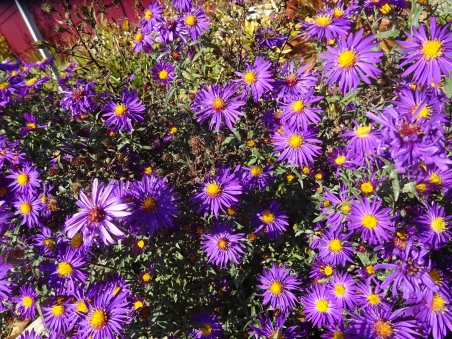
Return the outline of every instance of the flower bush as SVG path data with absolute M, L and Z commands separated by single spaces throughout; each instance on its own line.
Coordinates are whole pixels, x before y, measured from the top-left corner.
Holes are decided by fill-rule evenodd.
M 56 73 L 53 58 L 32 63 L 11 60 L 0 64 L 0 164 L 3 170 L 0 179 L 0 304 L 3 337 L 7 337 L 16 320 L 42 322 L 42 327 L 30 326 L 19 338 L 278 338 L 373 338 L 378 339 L 447 338 L 452 330 L 451 269 L 452 166 L 450 135 L 452 48 L 451 18 L 444 6 L 431 6 L 425 1 L 293 2 L 266 1 L 199 2 L 186 0 L 137 4 L 138 25 L 109 18 L 104 2 L 74 8 L 67 2 L 42 7 L 58 19 L 56 31 L 68 37 L 68 45 L 57 46 L 41 40 L 36 45 L 69 62 Z

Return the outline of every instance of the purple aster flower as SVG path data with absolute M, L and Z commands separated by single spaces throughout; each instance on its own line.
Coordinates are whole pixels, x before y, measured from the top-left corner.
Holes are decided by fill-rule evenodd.
M 395 41 L 405 48 L 402 58 L 404 61 L 400 64 L 400 68 L 409 65 L 402 75 L 404 77 L 412 74 L 412 80 L 421 85 L 428 85 L 432 83 L 438 85 L 441 80 L 442 74 L 449 78 L 449 72 L 452 71 L 452 33 L 450 30 L 451 23 L 444 26 L 437 25 L 435 16 L 430 16 L 430 31 L 427 35 L 425 24 L 420 24 L 419 29 L 412 27 L 412 34 L 405 32 L 410 41 Z
M 272 84 L 274 81 L 271 75 L 270 69 L 272 65 L 271 61 L 265 60 L 265 57 L 259 56 L 255 58 L 253 65 L 246 63 L 245 66 L 245 73 L 235 72 L 236 75 L 240 76 L 241 79 L 235 81 L 241 84 L 245 87 L 242 94 L 245 100 L 251 91 L 253 98 L 257 103 L 265 91 L 270 91 L 274 88 Z
M 431 335 L 433 339 L 445 339 L 452 329 L 452 309 L 449 301 L 441 294 L 435 293 L 431 301 L 424 300 L 423 302 L 418 303 L 416 299 L 411 303 L 416 303 L 407 310 L 407 315 L 411 315 L 423 325 L 422 327 L 423 331 L 427 336 Z
M 325 279 L 329 279 L 336 272 L 336 268 L 320 259 L 316 257 L 311 269 L 309 277 L 315 280 L 315 281 L 319 281 Z
M 15 215 L 16 215 L 22 218 L 21 225 L 27 224 L 28 228 L 33 228 L 41 225 L 39 218 L 39 213 L 41 209 L 41 203 L 39 198 L 35 196 L 30 192 L 26 194 L 17 195 L 16 200 L 13 204 L 16 209 Z
M 145 11 L 144 13 L 144 17 L 140 20 L 140 26 L 142 27 L 142 31 L 145 35 L 151 33 L 154 28 L 155 24 L 163 17 L 163 11 L 164 7 L 156 0 L 151 2 L 148 7 Z
M 22 89 L 23 84 L 23 80 L 21 77 L 17 76 L 13 76 L 2 80 L 0 83 L 0 99 L 7 100 L 8 100 L 11 95 L 18 92 Z
M 243 188 L 240 182 L 240 177 L 239 166 L 231 172 L 231 167 L 221 166 L 216 170 L 218 174 L 214 175 L 207 174 L 205 182 L 197 182 L 198 190 L 189 200 L 192 205 L 196 205 L 196 213 L 200 213 L 204 212 L 205 217 L 212 212 L 217 218 L 220 210 L 224 213 L 226 213 L 228 208 L 238 203 L 238 196 L 242 194 Z
M 202 8 L 198 8 L 192 11 L 185 14 L 184 18 L 184 22 L 189 34 L 194 41 L 198 40 L 203 33 L 210 29 L 210 18 L 206 17 L 205 13 Z
M 155 230 L 160 230 L 173 226 L 173 220 L 179 213 L 177 208 L 180 202 L 178 196 L 174 190 L 174 186 L 170 186 L 165 179 L 159 178 L 154 173 L 149 176 L 143 176 L 141 181 L 135 182 L 132 187 L 133 203 L 132 213 L 127 219 L 127 223 L 131 225 L 142 234 L 149 233 L 149 237 L 153 235 Z
M 28 113 L 24 113 L 24 118 L 26 122 L 25 126 L 19 131 L 19 134 L 24 135 L 28 134 L 30 132 L 36 132 L 38 128 L 39 129 L 47 127 L 47 125 L 38 125 L 36 119 L 32 114 Z
M 391 240 L 384 243 L 373 248 L 375 252 L 381 251 L 381 256 L 384 258 L 392 258 L 393 256 L 398 257 L 402 256 L 403 251 L 405 250 L 410 240 L 412 240 L 417 232 L 414 227 L 405 222 L 405 227 L 397 228 L 395 231 Z
M 248 167 L 243 167 L 242 185 L 248 190 L 254 189 L 263 190 L 269 185 L 269 182 L 275 178 L 269 173 L 274 169 L 270 166 L 262 167 L 258 165 Z
M 304 34 L 311 39 L 315 38 L 318 40 L 322 40 L 327 41 L 334 40 L 341 36 L 347 35 L 350 30 L 350 22 L 342 18 L 338 19 L 335 19 L 330 9 L 322 9 L 317 12 L 316 16 L 314 16 L 313 20 L 309 22 L 307 21 L 302 24 L 304 29 L 303 34 Z
M 375 79 L 382 72 L 372 64 L 380 63 L 383 52 L 370 51 L 379 44 L 375 40 L 375 36 L 371 35 L 364 38 L 362 37 L 364 30 L 362 29 L 355 34 L 351 34 L 346 38 L 339 39 L 336 49 L 327 45 L 328 53 L 321 53 L 321 56 L 326 62 L 323 68 L 324 74 L 323 76 L 326 81 L 327 85 L 338 84 L 341 91 L 345 94 L 352 90 L 356 90 L 361 80 L 368 84 L 372 83 L 369 78 Z
M 297 331 L 298 325 L 283 329 L 284 324 L 289 316 L 289 313 L 283 313 L 279 312 L 275 320 L 275 324 L 269 316 L 267 311 L 264 317 L 261 313 L 259 316 L 260 328 L 250 324 L 249 326 L 252 331 L 248 332 L 249 336 L 254 335 L 258 337 L 272 338 L 280 338 L 289 339 L 300 338 L 302 337 L 301 333 Z
M 354 152 L 348 148 L 342 148 L 336 147 L 328 156 L 328 163 L 331 168 L 336 169 L 335 178 L 336 179 L 338 178 L 341 168 L 355 169 L 359 165 L 355 162 L 356 156 Z
M 35 290 L 30 284 L 26 284 L 21 286 L 19 296 L 13 297 L 12 302 L 16 304 L 16 313 L 20 319 L 28 319 L 33 320 L 35 316 L 36 308 L 36 302 L 38 295 Z
M 402 297 L 407 300 L 414 295 L 418 295 L 426 289 L 430 289 L 435 292 L 439 289 L 438 288 L 428 273 L 426 258 L 425 257 L 428 252 L 426 249 L 418 250 L 414 248 L 410 242 L 407 246 L 400 259 L 390 264 L 378 264 L 373 267 L 377 270 L 380 269 L 395 270 L 389 274 L 381 285 L 381 289 L 388 289 L 392 284 L 392 296 L 396 298 L 398 291 L 402 291 Z
M 150 34 L 144 34 L 143 32 L 139 32 L 135 35 L 134 40 L 134 49 L 133 47 L 134 52 L 138 54 L 139 52 L 143 51 L 143 52 L 148 54 L 152 52 L 152 38 Z
M 364 175 L 358 180 L 357 185 L 362 195 L 367 196 L 371 195 L 375 195 L 377 192 L 378 187 L 380 183 L 385 181 L 386 178 L 384 177 L 380 179 L 376 179 L 376 174 L 375 172 L 371 174 L 373 175 Z
M 61 107 L 65 109 L 70 110 L 73 116 L 85 115 L 96 108 L 97 106 L 92 99 L 95 94 L 94 87 L 97 85 L 94 83 L 88 83 L 84 84 L 77 80 L 76 88 L 72 89 L 67 89 L 61 93 L 65 96 L 60 102 Z
M 385 310 L 372 309 L 361 315 L 351 313 L 352 319 L 351 323 L 347 329 L 347 333 L 348 333 L 361 338 L 372 339 L 414 339 L 419 337 L 418 328 L 418 324 L 413 320 L 402 317 L 406 309 L 399 309 L 393 312 L 389 309 Z
M 311 106 L 319 101 L 324 97 L 314 95 L 314 91 L 311 89 L 307 91 L 285 99 L 284 104 L 280 105 L 283 111 L 280 117 L 282 124 L 290 129 L 294 129 L 298 128 L 303 129 L 307 129 L 310 123 L 317 124 L 321 119 L 318 114 L 322 113 L 322 110 Z
M 62 296 L 58 296 L 51 299 L 47 307 L 41 307 L 43 312 L 44 323 L 46 328 L 54 334 L 58 334 L 62 337 L 70 331 L 75 325 L 77 318 L 74 305 L 71 303 L 69 298 Z
M 281 204 L 275 201 L 272 201 L 267 208 L 260 206 L 258 208 L 254 213 L 251 222 L 251 226 L 256 227 L 255 234 L 262 230 L 266 233 L 269 239 L 273 240 L 279 237 L 282 233 L 286 231 L 286 227 L 288 226 L 288 218 L 286 214 L 287 213 L 281 206 Z
M 178 39 L 185 44 L 187 42 L 187 38 L 189 31 L 186 26 L 183 18 L 172 18 L 170 19 L 162 19 L 158 22 L 154 28 L 160 39 L 162 44 L 169 44 Z
M 10 298 L 12 284 L 8 279 L 8 274 L 10 270 L 13 266 L 10 264 L 4 262 L 4 258 L 0 256 L 0 296 L 1 300 L 9 300 Z M 0 309 L 1 307 L 1 302 L 0 304 Z
M 400 116 L 405 115 L 416 115 L 417 120 L 422 118 L 426 119 L 439 120 L 443 122 L 447 121 L 447 116 L 443 113 L 445 104 L 441 97 L 436 95 L 427 89 L 416 90 L 414 91 L 408 88 L 403 88 L 400 92 L 396 93 L 398 100 L 389 101 L 394 105 L 394 109 L 398 112 Z
M 9 186 L 12 187 L 12 191 L 19 193 L 35 193 L 40 185 L 40 180 L 38 179 L 39 173 L 36 167 L 27 162 L 20 167 L 22 168 L 10 167 L 11 174 L 5 177 L 13 180 Z
M 325 331 L 321 336 L 322 339 L 350 339 L 354 337 L 349 335 L 345 332 L 345 327 L 343 321 L 338 322 L 340 323 L 328 324 L 324 325 L 323 329 Z
M 93 294 L 92 303 L 87 303 L 88 309 L 88 314 L 81 320 L 79 332 L 82 338 L 102 339 L 105 338 L 113 339 L 117 336 L 122 337 L 122 333 L 124 332 L 124 327 L 130 320 L 128 314 L 130 311 L 130 306 L 127 300 L 128 294 L 120 292 L 115 294 L 113 287 L 106 287 L 104 290 L 99 288 L 98 293 Z
M 277 160 L 287 163 L 292 166 L 297 166 L 301 168 L 306 165 L 307 167 L 314 162 L 314 158 L 320 154 L 321 146 L 314 145 L 322 142 L 315 138 L 317 131 L 311 128 L 303 129 L 291 129 L 283 126 L 281 133 L 278 130 L 274 135 L 273 139 L 274 151 L 281 152 Z
M 152 69 L 152 78 L 156 80 L 159 85 L 165 85 L 167 89 L 168 88 L 169 88 L 171 82 L 175 80 L 175 67 L 170 63 L 163 60 L 158 60 Z
M 233 227 L 223 220 L 222 222 L 216 223 L 210 234 L 202 234 L 201 247 L 208 258 L 209 263 L 213 262 L 216 266 L 225 267 L 231 263 L 234 262 L 240 265 L 241 259 L 245 252 L 243 250 L 245 245 L 241 242 L 245 240 L 243 233 L 232 235 Z
M 395 160 L 395 167 L 403 174 L 406 170 L 406 166 L 417 166 L 422 162 L 426 165 L 434 165 L 443 170 L 447 170 L 452 161 L 446 158 L 444 130 L 440 121 L 435 121 L 424 119 L 417 119 L 417 115 L 401 115 L 391 107 L 385 107 L 383 114 L 376 114 L 368 112 L 367 116 L 377 122 L 381 125 L 381 143 L 389 148 L 391 158 Z M 419 108 L 417 112 L 421 112 Z
M 190 11 L 193 7 L 193 2 L 190 0 L 170 0 L 170 1 L 176 9 L 177 11 L 181 12 L 185 12 Z
M 32 331 L 28 330 L 24 331 L 17 339 L 40 339 L 42 338 L 41 335 L 36 333 L 34 329 L 30 330 Z
M 287 311 L 292 311 L 297 303 L 297 299 L 292 291 L 298 291 L 300 283 L 297 280 L 298 275 L 290 275 L 290 268 L 286 269 L 285 264 L 278 265 L 274 262 L 271 269 L 265 268 L 262 274 L 257 277 L 261 285 L 257 285 L 258 288 L 265 291 L 259 295 L 264 297 L 263 304 L 266 305 L 270 304 L 274 310 L 279 309 L 284 312 Z
M 202 313 L 196 314 L 192 317 L 192 321 L 194 322 L 196 327 L 189 335 L 189 339 L 216 339 L 222 337 L 222 324 L 219 317 L 214 314 L 211 314 L 207 311 L 203 311 Z
M 65 293 L 74 291 L 78 283 L 85 284 L 87 272 L 81 269 L 86 265 L 86 260 L 74 249 L 69 246 L 65 246 L 63 245 L 58 248 L 56 252 L 55 263 L 45 263 L 43 266 L 43 270 L 49 272 L 48 276 L 46 276 L 50 283 L 51 287 L 55 288 L 58 293 Z
M 345 18 L 346 19 L 350 19 L 354 15 L 360 10 L 360 6 L 355 5 L 351 3 L 347 5 L 341 2 L 336 2 L 334 7 L 331 10 L 332 15 L 334 19 L 341 19 Z
M 19 95 L 22 97 L 28 94 L 32 89 L 37 90 L 40 88 L 38 87 L 51 79 L 49 76 L 47 76 L 40 79 L 35 78 L 31 78 L 27 80 L 24 79 L 24 85 L 21 90 Z
M 353 257 L 354 251 L 352 247 L 353 244 L 347 240 L 354 234 L 352 232 L 345 234 L 340 234 L 343 232 L 339 229 L 331 230 L 322 235 L 322 236 L 317 247 L 319 250 L 319 257 L 323 259 L 328 263 L 334 266 L 340 264 L 345 267 L 347 261 L 353 264 L 354 262 Z
M 350 196 L 348 187 L 341 183 L 339 186 L 339 192 L 336 194 L 330 191 L 325 189 L 324 199 L 322 203 L 322 213 L 327 215 L 327 224 L 334 229 L 340 228 L 350 212 L 352 203 L 352 200 Z
M 331 293 L 334 297 L 337 305 L 344 309 L 348 307 L 348 310 L 354 311 L 356 302 L 356 289 L 355 285 L 356 281 L 347 273 L 335 272 L 331 281 L 330 279 L 330 284 L 329 288 Z
M 119 102 L 111 101 L 106 101 L 106 107 L 101 110 L 104 112 L 103 116 L 105 125 L 115 132 L 120 131 L 132 132 L 133 130 L 132 122 L 139 123 L 144 121 L 145 106 L 139 98 L 137 93 L 124 89 L 121 95 L 121 99 Z
M 369 242 L 371 244 L 381 244 L 385 241 L 388 241 L 391 237 L 391 233 L 395 231 L 393 224 L 394 217 L 390 215 L 391 208 L 381 208 L 382 200 L 375 198 L 370 200 L 367 198 L 363 198 L 352 205 L 350 213 L 348 216 L 348 226 L 350 230 L 357 230 L 360 234 L 362 239 Z
M 275 84 L 275 88 L 278 93 L 278 98 L 293 97 L 298 95 L 301 93 L 308 92 L 312 88 L 316 86 L 318 82 L 318 80 L 309 70 L 311 66 L 309 63 L 305 65 L 299 65 L 297 69 L 295 69 L 294 61 L 288 61 L 284 64 L 283 71 L 279 75 L 280 78 L 276 80 Z
M 130 215 L 132 213 L 127 211 L 128 205 L 123 203 L 122 199 L 117 197 L 112 192 L 115 186 L 111 183 L 105 187 L 102 182 L 99 186 L 97 178 L 93 181 L 91 198 L 88 198 L 84 192 L 80 192 L 80 199 L 76 203 L 80 210 L 65 222 L 64 230 L 71 239 L 79 231 L 83 232 L 84 240 L 92 244 L 96 233 L 99 235 L 103 243 L 107 245 L 112 244 L 116 242 L 111 235 L 118 237 L 122 237 L 124 233 L 119 227 L 117 219 Z
M 420 173 L 417 178 L 417 182 L 426 182 L 432 189 L 437 190 L 444 190 L 448 194 L 452 187 L 452 169 L 442 170 L 435 166 L 430 168 L 425 172 Z
M 256 44 L 262 48 L 267 47 L 265 48 L 281 47 L 283 46 L 286 40 L 286 36 L 280 34 L 272 27 L 265 28 L 261 27 L 257 27 L 257 34 L 255 38 Z
M 29 240 L 33 240 L 33 243 L 36 248 L 37 247 L 39 255 L 47 254 L 47 255 L 51 254 L 55 250 L 56 246 L 61 240 L 58 233 L 53 233 L 46 227 L 44 226 L 40 228 L 40 232 L 31 236 Z
M 419 225 L 419 241 L 429 247 L 436 250 L 440 249 L 443 244 L 447 244 L 452 237 L 452 233 L 450 230 L 451 216 L 446 216 L 444 208 L 433 201 L 430 206 L 427 202 L 424 202 L 424 208 L 418 212 L 414 220 L 415 223 Z
M 386 300 L 387 299 L 385 294 L 382 290 L 380 286 L 373 277 L 369 277 L 365 282 L 359 281 L 356 284 L 356 289 L 357 305 L 361 305 L 360 309 L 367 311 L 367 310 L 383 308 L 381 309 L 389 309 L 390 307 Z M 366 272 L 367 274 L 371 271 L 375 272 L 373 265 L 371 270 L 366 266 Z M 374 282 L 375 286 L 371 283 Z
M 325 324 L 339 322 L 342 318 L 341 310 L 334 300 L 332 295 L 327 290 L 325 284 L 317 284 L 306 291 L 306 293 L 302 296 L 301 301 L 304 305 L 303 310 L 304 314 L 306 314 L 307 320 L 310 320 L 314 326 L 321 327 Z
M 237 93 L 237 89 L 234 84 L 228 83 L 223 88 L 220 84 L 215 84 L 207 87 L 203 87 L 197 94 L 195 99 L 192 104 L 192 108 L 199 123 L 202 123 L 211 117 L 209 128 L 212 130 L 215 125 L 215 131 L 220 132 L 220 125 L 223 119 L 224 119 L 226 125 L 230 130 L 234 130 L 234 124 L 238 121 L 240 116 L 244 116 L 240 108 L 246 104 L 237 96 L 233 96 Z

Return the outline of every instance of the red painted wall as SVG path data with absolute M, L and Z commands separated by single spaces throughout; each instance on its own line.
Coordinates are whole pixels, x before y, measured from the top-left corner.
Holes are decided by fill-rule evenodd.
M 14 0 L 0 0 L 0 33 L 4 36 L 14 53 L 19 57 L 28 61 L 34 60 L 33 55 L 40 55 L 37 51 L 32 48 L 33 39 L 16 5 Z M 48 1 L 44 0 L 20 0 L 22 6 L 27 6 L 44 40 L 56 43 L 64 43 L 70 36 L 66 33 L 57 33 L 54 28 L 59 18 L 56 14 L 51 14 L 45 13 L 40 6 Z M 110 20 L 122 24 L 126 17 L 131 23 L 138 22 L 137 14 L 141 11 L 134 7 L 135 0 L 120 0 L 116 5 L 108 8 L 108 16 L 103 20 Z M 84 0 L 68 0 L 73 7 L 70 12 L 75 22 L 80 21 L 73 16 L 77 11 L 78 6 L 92 2 Z M 104 0 L 105 5 L 111 5 L 111 0 Z M 64 14 L 61 8 L 54 6 L 63 16 Z M 102 17 L 99 13 L 98 18 Z

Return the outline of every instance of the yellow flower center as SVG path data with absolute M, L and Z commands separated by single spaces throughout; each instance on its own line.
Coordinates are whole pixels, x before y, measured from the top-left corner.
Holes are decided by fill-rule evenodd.
M 335 253 L 339 253 L 342 249 L 342 244 L 340 240 L 338 239 L 334 239 L 330 241 L 328 246 L 331 251 Z
M 212 330 L 212 328 L 209 324 L 205 323 L 207 324 L 202 324 L 204 325 L 200 328 L 200 332 L 201 332 L 203 336 L 207 336 L 211 334 Z
M 351 208 L 351 206 L 349 205 L 342 205 L 340 208 L 340 210 L 346 213 L 349 213 Z
M 306 175 L 310 173 L 310 171 L 309 167 L 306 167 L 306 166 L 302 168 L 302 173 Z
M 247 72 L 244 76 L 244 81 L 249 85 L 250 85 L 254 84 L 257 80 L 255 72 Z
M 17 181 L 19 185 L 23 186 L 29 183 L 30 179 L 29 175 L 25 173 L 20 173 L 17 178 Z
M 283 284 L 279 281 L 275 280 L 270 283 L 270 285 L 269 290 L 271 294 L 275 295 L 279 295 L 283 293 L 284 287 L 283 289 Z
M 9 88 L 9 83 L 5 81 L 4 82 L 0 82 L 0 90 L 4 90 Z
M 139 248 L 142 249 L 145 247 L 145 241 L 141 239 L 142 240 L 138 240 L 137 243 L 136 243 Z
M 83 242 L 83 235 L 80 233 L 78 233 L 74 235 L 74 236 L 71 240 L 71 247 L 74 248 L 78 248 L 82 246 Z
M 32 306 L 33 302 L 33 299 L 29 296 L 24 296 L 22 300 L 22 304 L 23 306 L 28 308 Z
M 206 189 L 206 193 L 210 198 L 214 198 L 219 196 L 221 193 L 221 187 L 219 184 L 215 183 L 211 183 L 207 185 Z
M 139 33 L 135 35 L 135 42 L 138 43 L 142 42 L 144 38 L 144 35 L 141 33 Z
M 30 214 L 32 210 L 32 205 L 28 202 L 23 202 L 19 207 L 21 213 L 25 215 Z
M 165 69 L 161 70 L 158 74 L 158 76 L 160 80 L 164 80 L 167 79 L 168 75 L 168 72 Z
M 446 306 L 446 301 L 438 294 L 435 293 L 430 308 L 434 313 L 441 313 L 445 311 L 446 309 L 445 304 Z
M 431 221 L 431 227 L 434 231 L 439 232 L 444 232 L 446 229 L 447 224 L 446 223 L 442 217 L 438 217 Z
M 315 22 L 317 26 L 322 28 L 326 27 L 331 24 L 332 21 L 330 17 L 326 16 L 318 16 L 315 18 Z
M 191 15 L 190 15 L 186 17 L 185 21 L 186 25 L 190 27 L 194 26 L 197 22 L 197 18 L 195 16 Z
M 113 292 L 114 297 L 121 289 L 121 286 L 116 286 Z
M 51 309 L 52 314 L 56 317 L 58 317 L 64 314 L 65 312 L 65 307 L 61 305 L 55 305 L 53 306 L 52 307 L 52 311 Z
M 374 188 L 371 182 L 365 182 L 361 184 L 360 187 L 361 192 L 365 194 L 371 194 L 374 190 Z
M 291 106 L 293 112 L 298 113 L 302 113 L 304 109 L 304 105 L 302 100 L 296 100 L 298 101 L 293 102 Z
M 290 147 L 295 148 L 300 148 L 304 141 L 302 137 L 300 135 L 296 134 L 292 135 L 288 138 L 288 143 Z
M 227 250 L 229 246 L 229 240 L 225 238 L 222 238 L 218 240 L 217 245 L 220 250 Z
M 328 300 L 324 299 L 318 299 L 320 300 L 316 301 L 315 306 L 318 312 L 324 313 L 328 311 L 330 307 L 329 308 L 329 304 Z
M 339 156 L 334 160 L 337 165 L 341 165 L 345 163 L 347 159 L 346 156 L 342 155 Z
M 383 5 L 380 9 L 380 10 L 382 14 L 387 15 L 392 9 L 392 7 L 388 4 Z
M 232 216 L 236 214 L 236 210 L 232 207 L 228 207 L 226 213 L 227 211 L 227 215 Z
M 178 128 L 174 126 L 172 128 L 171 126 L 169 133 L 174 135 L 175 134 L 178 132 Z
M 151 275 L 147 272 L 145 272 L 142 276 L 142 280 L 145 282 L 147 282 L 151 279 Z
M 33 79 L 35 78 L 31 79 L 30 79 L 26 81 L 26 85 L 29 86 L 33 86 L 37 81 L 37 79 Z
M 368 136 L 370 134 L 371 130 L 371 126 L 359 126 L 355 131 L 356 135 L 360 138 L 364 138 Z
M 424 192 L 428 189 L 427 188 L 426 184 L 422 183 L 420 183 L 415 186 L 416 190 L 418 190 L 420 192 Z
M 371 265 L 369 265 L 365 267 L 366 271 L 369 275 L 371 275 L 375 273 L 375 270 L 373 266 Z
M 381 319 L 380 319 L 374 323 L 374 330 L 377 335 L 377 337 L 383 339 L 387 339 L 391 337 L 394 331 L 394 327 L 390 321 L 385 321 Z
M 44 246 L 52 249 L 55 247 L 55 243 L 50 239 L 45 239 L 44 242 Z
M 148 175 L 152 174 L 153 170 L 154 169 L 150 166 L 147 166 L 146 168 L 145 166 L 144 173 Z
M 441 177 L 435 172 L 433 173 L 432 173 L 429 179 L 429 182 L 432 184 L 441 185 L 443 181 Z
M 261 220 L 265 223 L 267 224 L 271 223 L 275 221 L 275 215 L 271 212 L 267 210 L 268 211 L 264 211 L 262 214 Z
M 251 175 L 255 177 L 259 176 L 263 173 L 263 169 L 262 168 L 258 166 L 255 166 L 251 168 Z
M 333 270 L 332 266 L 328 265 L 326 266 L 325 266 L 324 270 L 323 270 L 326 276 L 331 276 L 333 274 Z
M 246 143 L 247 146 L 250 147 L 254 147 L 255 145 L 255 141 L 251 139 L 252 140 L 247 140 Z
M 143 209 L 147 212 L 153 213 L 156 212 L 157 208 L 157 201 L 156 199 L 151 197 L 148 197 L 144 199 L 142 203 L 142 209 Z
M 371 293 L 370 295 L 369 293 L 367 300 L 368 298 L 368 300 L 371 305 L 375 305 L 379 303 L 380 303 L 381 299 L 378 294 Z
M 77 304 L 76 309 L 77 312 L 86 313 L 88 312 L 88 309 L 86 304 L 84 300 L 80 300 Z
M 57 273 L 61 276 L 66 277 L 70 275 L 73 271 L 72 265 L 66 262 L 61 262 L 58 264 Z
M 213 100 L 212 105 L 212 109 L 218 112 L 221 111 L 223 111 L 226 107 L 226 102 L 222 99 L 218 97 L 217 97 Z
M 346 50 L 346 51 L 341 52 L 338 57 L 337 61 L 340 67 L 344 68 L 348 68 L 347 69 L 352 67 L 356 64 L 357 60 L 357 56 L 355 52 L 350 50 Z
M 337 296 L 344 296 L 346 292 L 346 289 L 344 285 L 338 284 L 337 286 L 336 284 L 334 291 Z
M 397 237 L 401 239 L 405 239 L 407 235 L 407 233 L 405 229 L 401 228 L 400 230 L 399 228 L 396 232 Z
M 440 41 L 436 40 L 429 40 L 424 43 L 421 51 L 425 58 L 425 59 L 429 60 L 438 58 L 438 57 L 442 56 L 442 44 Z
M 144 306 L 142 302 L 141 301 L 138 301 L 134 302 L 134 309 L 136 310 L 143 307 Z
M 152 18 L 153 14 L 154 13 L 150 10 L 148 8 L 145 12 L 145 19 L 148 21 Z
M 98 330 L 102 329 L 106 327 L 108 321 L 108 317 L 106 311 L 101 309 L 97 309 L 99 310 L 94 311 L 91 316 L 90 319 L 90 323 L 93 328 L 97 330 Z
M 117 104 L 115 108 L 115 114 L 120 117 L 123 117 L 127 112 L 127 106 L 123 104 Z
M 344 339 L 344 335 L 340 332 L 339 331 L 335 331 L 333 334 L 333 335 L 332 339 Z
M 293 181 L 294 178 L 295 180 L 295 176 L 292 174 L 288 174 L 286 177 L 287 181 L 289 182 Z
M 335 19 L 339 19 L 343 17 L 344 11 L 342 9 L 336 8 L 333 12 L 333 16 Z
M 429 118 L 431 112 L 429 107 L 428 106 L 424 106 L 417 116 L 418 120 L 420 118 Z M 411 113 L 412 115 L 418 110 L 419 106 L 418 104 L 417 106 L 415 106 L 411 109 Z
M 373 229 L 377 227 L 378 223 L 378 219 L 375 216 L 371 215 L 365 215 L 362 220 L 362 225 L 365 227 L 369 229 Z

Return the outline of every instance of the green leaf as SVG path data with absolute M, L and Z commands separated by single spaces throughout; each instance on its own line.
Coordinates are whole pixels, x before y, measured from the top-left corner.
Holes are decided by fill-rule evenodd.
M 400 33 L 400 30 L 394 29 L 390 29 L 392 30 L 377 33 L 377 38 L 381 39 L 385 38 L 394 37 L 398 37 Z
M 452 98 L 452 72 L 450 72 L 449 75 L 449 77 L 446 77 L 445 80 L 444 90 L 448 98 Z

